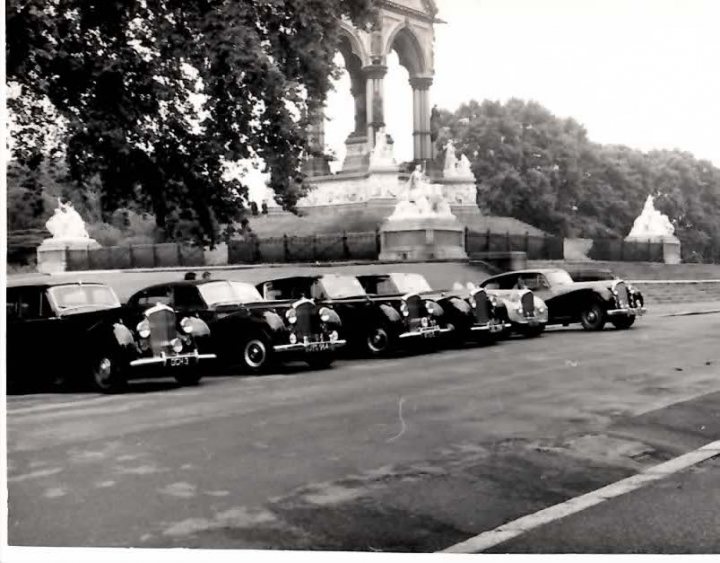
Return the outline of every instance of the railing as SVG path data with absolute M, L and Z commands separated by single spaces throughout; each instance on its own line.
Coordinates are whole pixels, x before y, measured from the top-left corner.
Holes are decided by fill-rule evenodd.
M 232 264 L 253 263 L 324 262 L 355 260 L 376 260 L 380 253 L 380 235 L 378 230 L 373 232 L 328 234 L 304 236 L 289 236 L 285 234 L 279 237 L 260 238 L 252 236 L 242 240 L 232 240 L 228 245 L 228 263 Z
M 499 233 L 494 233 L 489 230 L 485 232 L 478 232 L 465 229 L 465 241 L 466 251 L 468 255 L 493 252 L 525 252 L 528 259 L 535 260 L 564 259 L 564 238 L 547 235 L 543 236 L 531 235 L 527 232 L 523 234 Z

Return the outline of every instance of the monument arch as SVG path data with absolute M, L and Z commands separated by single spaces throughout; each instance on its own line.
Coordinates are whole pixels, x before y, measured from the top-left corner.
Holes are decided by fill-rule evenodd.
M 377 134 L 385 128 L 385 105 L 386 97 L 384 82 L 387 71 L 387 56 L 393 49 L 397 52 L 401 65 L 408 70 L 412 92 L 413 138 L 413 161 L 428 162 L 433 156 L 430 134 L 430 109 L 429 92 L 434 75 L 433 62 L 434 24 L 442 20 L 437 19 L 437 6 L 433 0 L 389 0 L 379 2 L 371 30 L 358 29 L 346 20 L 341 22 L 342 38 L 339 49 L 350 78 L 352 95 L 355 101 L 355 127 L 346 140 L 347 150 L 341 173 L 355 173 L 368 171 L 371 154 L 377 143 Z M 316 155 L 309 161 L 306 171 L 312 177 L 329 175 L 328 162 L 317 155 L 322 152 L 324 143 L 324 116 L 317 115 L 309 133 L 311 141 L 311 152 Z

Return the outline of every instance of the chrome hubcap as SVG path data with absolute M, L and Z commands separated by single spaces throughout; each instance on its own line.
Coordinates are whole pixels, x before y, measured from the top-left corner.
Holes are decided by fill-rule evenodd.
M 588 321 L 592 322 L 596 320 L 597 319 L 597 315 L 596 314 L 594 311 L 590 311 L 587 313 L 587 317 Z
M 378 329 L 372 333 L 368 339 L 368 343 L 370 348 L 374 351 L 378 352 L 384 350 L 387 345 L 387 336 L 384 330 Z
M 245 360 L 249 366 L 256 368 L 261 366 L 264 362 L 266 357 L 266 350 L 264 344 L 258 340 L 253 340 L 246 345 L 245 352 Z
M 112 373 L 112 366 L 111 361 L 107 358 L 102 358 L 98 364 L 96 372 L 96 376 L 98 383 L 103 384 L 107 384 L 111 377 Z

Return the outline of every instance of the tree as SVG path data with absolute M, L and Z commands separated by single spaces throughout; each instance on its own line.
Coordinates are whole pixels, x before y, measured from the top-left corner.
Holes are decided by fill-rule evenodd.
M 595 144 L 589 141 L 585 129 L 573 119 L 560 119 L 535 102 L 510 100 L 504 104 L 492 101 L 465 103 L 453 115 L 443 110 L 436 112 L 442 118 L 443 128 L 436 141 L 438 150 L 452 137 L 458 150 L 470 158 L 478 189 L 480 206 L 487 213 L 516 217 L 551 233 L 565 236 L 604 237 L 623 237 L 628 234 L 648 195 L 655 195 L 657 208 L 670 218 L 683 245 L 683 255 L 687 260 L 720 259 L 720 168 L 680 151 L 653 151 L 647 154 L 624 146 Z
M 6 11 L 8 81 L 20 86 L 20 94 L 7 102 L 10 110 L 18 121 L 32 123 L 35 130 L 48 130 L 56 123 L 38 109 L 48 103 L 61 118 L 64 150 L 69 176 L 79 190 L 92 178 L 100 178 L 102 208 L 106 213 L 135 201 L 155 214 L 159 226 L 172 238 L 189 222 L 198 226 L 192 236 L 202 243 L 217 241 L 219 224 L 230 224 L 242 215 L 248 188 L 225 174 L 227 163 L 259 156 L 268 166 L 277 201 L 292 210 L 299 194 L 300 164 L 307 148 L 305 132 L 308 116 L 323 100 L 336 70 L 332 61 L 340 38 L 340 17 L 362 26 L 370 19 L 372 0 L 35 0 L 7 0 Z M 15 136 L 14 153 L 22 167 L 44 151 L 29 130 L 20 128 Z

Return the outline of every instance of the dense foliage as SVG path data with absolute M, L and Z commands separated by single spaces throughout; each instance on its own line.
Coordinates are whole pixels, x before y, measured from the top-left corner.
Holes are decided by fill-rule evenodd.
M 458 151 L 466 154 L 471 161 L 478 187 L 478 203 L 488 213 L 515 217 L 557 235 L 592 237 L 623 237 L 628 234 L 648 195 L 654 195 L 656 207 L 669 216 L 683 245 L 686 259 L 699 259 L 720 255 L 720 169 L 685 152 L 664 150 L 645 153 L 622 146 L 596 144 L 589 141 L 585 129 L 573 119 L 560 119 L 538 104 L 514 99 L 504 104 L 490 101 L 465 103 L 454 113 L 437 111 L 438 147 L 440 155 L 447 139 L 452 138 Z
M 13 137 L 13 197 L 34 213 L 41 207 L 41 190 L 47 186 L 47 171 L 43 161 L 53 154 L 62 161 L 76 197 L 93 183 L 100 188 L 101 211 L 105 216 L 130 203 L 152 213 L 169 239 L 188 235 L 200 242 L 215 242 L 220 225 L 230 224 L 241 216 L 247 190 L 240 180 L 226 175 L 227 163 L 258 156 L 268 165 L 277 201 L 291 210 L 302 187 L 301 163 L 306 148 L 307 117 L 324 98 L 335 70 L 333 59 L 339 39 L 339 18 L 346 17 L 362 26 L 371 16 L 372 0 L 6 0 L 7 79 L 17 93 L 7 102 L 16 125 Z M 194 227 L 181 234 L 183 223 Z

